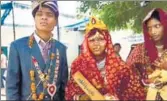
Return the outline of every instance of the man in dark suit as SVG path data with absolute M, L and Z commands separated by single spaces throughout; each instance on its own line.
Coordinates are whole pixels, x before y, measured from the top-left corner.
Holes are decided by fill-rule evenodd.
M 7 73 L 7 89 L 6 87 L 7 95 L 7 100 L 59 100 L 63 100 L 64 98 L 64 92 L 65 92 L 64 88 L 65 88 L 68 77 L 68 71 L 66 53 L 66 48 L 63 44 L 52 38 L 52 31 L 57 24 L 59 12 L 58 11 L 57 1 L 53 0 L 45 1 L 47 0 L 37 0 L 33 1 L 33 7 L 32 14 L 34 18 L 35 24 L 35 30 L 31 36 L 25 37 L 12 42 L 10 47 L 9 62 Z

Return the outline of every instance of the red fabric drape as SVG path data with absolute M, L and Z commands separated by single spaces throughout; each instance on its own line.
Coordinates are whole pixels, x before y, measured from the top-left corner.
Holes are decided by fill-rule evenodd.
M 151 62 L 152 62 L 156 61 L 154 60 L 157 59 L 158 55 L 157 50 L 153 41 L 154 40 L 151 40 L 149 35 L 147 31 L 147 27 L 145 23 L 145 21 L 143 22 L 143 26 L 144 40 L 146 42 L 144 42 L 146 50 L 147 50 L 147 53 L 149 57 Z M 164 35 L 163 40 L 164 48 L 167 49 L 167 13 L 161 9 L 159 8 L 155 9 L 154 10 L 152 13 L 155 11 L 155 10 L 159 12 L 160 20 L 161 23 L 164 27 Z M 149 15 L 151 15 L 150 13 Z M 148 18 L 149 20 L 149 17 Z
M 72 77 L 72 76 L 75 72 L 79 71 L 86 77 L 88 81 L 98 89 L 102 94 L 106 94 L 107 93 L 116 95 L 119 99 L 126 100 L 136 100 L 136 99 L 140 100 L 145 99 L 144 90 L 140 85 L 139 82 L 139 78 L 133 74 L 132 70 L 114 53 L 112 41 L 108 31 L 106 30 L 102 30 L 103 33 L 107 42 L 106 49 L 106 60 L 105 65 L 106 75 L 106 79 L 107 83 L 105 85 L 104 83 L 105 81 L 100 74 L 100 72 L 97 67 L 95 59 L 92 56 L 88 46 L 88 33 L 85 37 L 85 39 L 82 45 L 82 52 L 75 60 L 72 64 L 71 69 L 71 75 L 70 80 L 69 80 L 67 85 L 65 94 L 66 100 L 72 100 L 74 96 L 74 95 L 79 94 L 84 94 L 84 93 L 74 81 Z

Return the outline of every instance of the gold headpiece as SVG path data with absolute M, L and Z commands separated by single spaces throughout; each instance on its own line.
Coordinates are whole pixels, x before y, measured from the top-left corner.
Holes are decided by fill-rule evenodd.
M 86 34 L 91 30 L 94 28 L 97 28 L 103 30 L 107 30 L 107 27 L 102 20 L 97 19 L 97 18 L 92 16 L 90 19 L 89 23 L 86 25 Z

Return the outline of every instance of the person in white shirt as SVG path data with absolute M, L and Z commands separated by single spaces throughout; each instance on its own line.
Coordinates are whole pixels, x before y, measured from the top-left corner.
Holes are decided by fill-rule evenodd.
M 7 66 L 7 58 L 2 49 L 1 50 L 1 68 L 6 68 Z
M 7 66 L 7 58 L 2 49 L 2 47 L 0 52 L 1 54 L 1 88 L 4 88 L 5 86 L 3 82 L 4 80 L 4 76 L 3 75 L 6 70 Z

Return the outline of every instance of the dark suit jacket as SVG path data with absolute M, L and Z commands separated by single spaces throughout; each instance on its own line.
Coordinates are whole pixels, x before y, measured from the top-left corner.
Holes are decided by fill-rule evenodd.
M 6 88 L 7 100 L 26 100 L 30 94 L 31 93 L 30 86 L 31 82 L 29 72 L 32 68 L 33 69 L 35 70 L 35 75 L 37 75 L 37 71 L 36 70 L 33 63 L 31 61 L 31 55 L 35 57 L 37 60 L 42 71 L 43 72 L 46 68 L 47 66 L 50 62 L 50 60 L 48 60 L 48 64 L 44 62 L 40 50 L 36 41 L 34 39 L 34 43 L 32 48 L 30 49 L 28 45 L 29 37 L 25 37 L 17 40 L 11 43 L 9 57 L 9 61 L 7 73 L 7 79 L 6 84 L 7 84 Z M 54 40 L 54 44 L 53 45 L 55 46 L 54 50 L 55 54 L 57 49 L 59 50 L 60 58 L 60 64 L 58 76 L 56 86 L 57 86 L 57 90 L 55 96 L 54 95 L 54 100 L 63 100 L 64 98 L 65 89 L 66 83 L 68 79 L 68 71 L 66 53 L 66 47 L 58 41 Z M 51 79 L 53 79 L 55 66 L 56 66 L 56 60 L 57 59 L 53 60 L 53 67 L 51 70 Z M 37 89 L 37 94 L 38 94 L 43 91 L 43 86 L 41 82 L 39 86 Z M 45 89 L 45 95 L 44 100 L 48 100 L 51 98 Z M 39 78 L 38 76 L 35 76 L 36 84 L 38 83 L 40 79 Z

